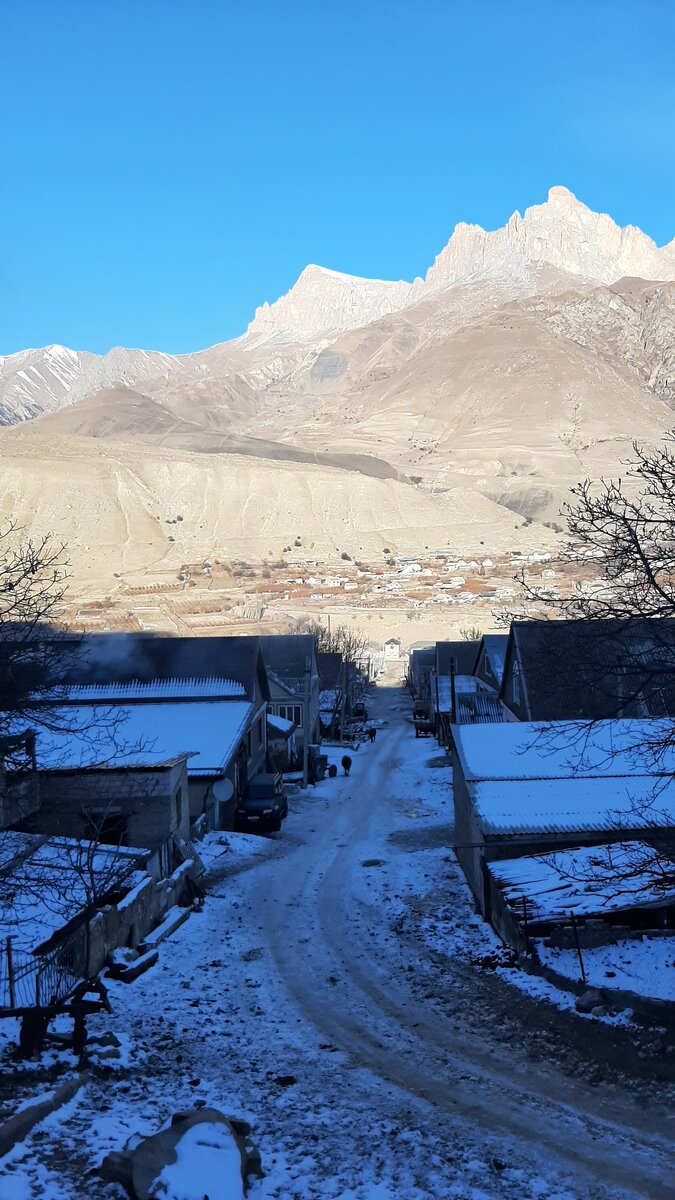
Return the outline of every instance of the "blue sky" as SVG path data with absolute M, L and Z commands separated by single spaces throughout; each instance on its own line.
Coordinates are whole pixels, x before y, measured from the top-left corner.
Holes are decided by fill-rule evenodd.
M 542 201 L 551 184 L 565 184 L 590 206 L 640 226 L 661 244 L 675 237 L 675 84 L 671 53 L 675 40 L 675 5 L 669 0 L 472 0 L 108 0 L 4 0 L 0 63 L 0 354 L 55 341 L 99 353 L 119 344 L 186 353 L 242 333 L 257 304 L 284 293 L 309 261 L 366 277 L 411 278 L 425 271 L 460 219 L 496 228 L 515 210 Z

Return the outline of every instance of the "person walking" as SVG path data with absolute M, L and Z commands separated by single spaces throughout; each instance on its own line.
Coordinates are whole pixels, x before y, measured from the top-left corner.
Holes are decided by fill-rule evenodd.
M 352 759 L 348 755 L 344 755 L 341 760 L 341 764 L 343 768 L 345 776 L 347 777 L 349 776 L 352 763 Z

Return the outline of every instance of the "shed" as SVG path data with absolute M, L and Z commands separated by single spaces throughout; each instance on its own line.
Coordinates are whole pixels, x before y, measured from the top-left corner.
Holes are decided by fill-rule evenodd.
M 524 949 L 530 935 L 539 936 L 550 933 L 552 927 L 574 920 L 582 923 L 589 919 L 642 925 L 667 922 L 673 915 L 675 900 L 675 863 L 661 862 L 666 869 L 660 878 L 643 866 L 654 856 L 653 848 L 643 842 L 620 842 L 556 851 L 546 856 L 527 856 L 490 862 L 487 867 L 490 882 L 491 920 L 499 935 L 516 950 Z M 617 887 L 618 877 L 625 881 Z
M 546 726 L 524 723 L 453 725 L 453 770 L 456 850 L 459 860 L 484 915 L 490 910 L 489 891 L 485 863 L 528 854 L 541 854 L 568 847 L 643 838 L 666 842 L 675 824 L 675 749 L 658 764 L 648 747 L 658 722 L 625 721 L 598 722 L 578 745 L 579 725 L 569 721 Z

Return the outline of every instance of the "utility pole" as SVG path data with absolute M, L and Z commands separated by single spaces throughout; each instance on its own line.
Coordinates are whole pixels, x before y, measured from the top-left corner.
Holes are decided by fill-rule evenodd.
M 340 741 L 342 744 L 344 737 L 344 727 L 346 700 L 347 674 L 347 665 L 343 658 L 341 673 L 342 684 L 341 691 L 340 716 Z
M 311 658 L 308 656 L 305 663 L 304 686 L 303 695 L 304 699 L 303 708 L 303 787 L 307 788 L 309 780 L 309 773 L 308 769 L 309 761 L 309 747 L 310 725 L 309 715 L 311 688 Z

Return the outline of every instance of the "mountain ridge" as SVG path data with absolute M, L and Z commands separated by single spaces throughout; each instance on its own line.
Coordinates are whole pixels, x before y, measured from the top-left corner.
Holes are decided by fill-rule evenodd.
M 546 202 L 514 213 L 502 227 L 491 232 L 461 221 L 423 278 L 412 281 L 370 280 L 309 263 L 290 290 L 273 303 L 260 305 L 245 334 L 229 342 L 181 356 L 118 346 L 102 356 L 55 345 L 0 357 L 0 425 L 8 425 L 56 411 L 101 388 L 120 385 L 166 391 L 167 387 L 218 393 L 221 379 L 227 378 L 230 392 L 252 382 L 255 389 L 274 387 L 303 357 L 316 358 L 336 336 L 426 304 L 435 305 L 444 324 L 449 310 L 472 318 L 512 297 L 545 294 L 564 289 L 571 283 L 584 290 L 628 276 L 651 280 L 675 280 L 675 240 L 661 247 L 635 226 L 619 227 L 608 215 L 595 213 L 563 186 L 550 188 Z

